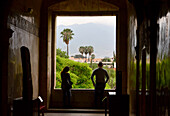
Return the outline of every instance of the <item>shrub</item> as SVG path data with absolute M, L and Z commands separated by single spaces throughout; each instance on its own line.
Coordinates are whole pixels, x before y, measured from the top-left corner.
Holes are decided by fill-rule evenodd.
M 88 64 L 84 63 L 76 62 L 69 59 L 63 58 L 57 55 L 56 58 L 56 88 L 60 88 L 61 86 L 61 78 L 60 74 L 63 69 L 65 66 L 69 66 L 70 67 L 70 71 L 69 71 L 71 78 L 72 83 L 73 81 L 73 86 L 71 87 L 76 88 L 92 88 L 93 86 L 90 78 L 92 71 L 92 70 L 89 66 Z
M 57 49 L 56 50 L 56 55 L 57 55 L 64 58 L 69 58 L 69 57 L 66 53 L 66 51 L 61 51 L 61 49 L 59 48 Z
M 71 78 L 72 83 L 73 81 L 73 86 L 71 87 L 76 88 L 82 88 L 87 89 L 94 88 L 90 77 L 91 77 L 92 71 L 93 70 L 96 68 L 97 68 L 97 64 L 92 65 L 94 66 L 92 70 L 89 65 L 90 64 L 77 62 L 66 58 L 63 58 L 57 55 L 56 58 L 56 88 L 61 88 L 61 76 L 60 74 L 63 69 L 65 66 L 69 66 L 70 67 L 70 71 L 69 71 Z M 107 84 L 106 85 L 106 89 L 109 89 L 114 88 L 114 87 L 116 83 L 116 73 L 114 69 L 113 68 L 109 69 L 111 68 L 107 68 L 103 67 L 107 70 L 110 77 L 110 78 Z M 94 79 L 95 81 L 95 76 Z

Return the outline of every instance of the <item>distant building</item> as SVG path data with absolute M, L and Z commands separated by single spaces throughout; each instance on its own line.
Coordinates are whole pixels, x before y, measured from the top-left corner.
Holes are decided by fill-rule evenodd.
M 85 63 L 90 63 L 90 57 L 89 59 L 87 58 L 76 58 L 72 56 L 73 57 L 68 58 L 71 60 L 78 62 L 84 63 L 87 62 Z M 113 58 L 111 58 L 111 62 L 103 62 L 104 67 L 105 66 L 108 66 L 109 68 L 116 68 L 116 62 L 114 62 L 114 67 L 113 66 Z M 93 59 L 92 62 L 92 63 L 96 63 L 97 65 L 101 60 L 102 62 L 102 58 L 95 58 L 97 59 Z
M 91 58 L 80 58 L 70 57 L 69 59 L 73 60 L 74 61 L 81 62 L 85 62 L 90 63 Z M 92 60 L 93 63 L 97 63 L 103 60 L 101 59 L 103 58 L 97 58 Z

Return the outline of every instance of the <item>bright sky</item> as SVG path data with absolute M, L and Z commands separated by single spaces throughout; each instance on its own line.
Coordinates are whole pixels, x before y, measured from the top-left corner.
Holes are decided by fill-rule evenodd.
M 86 16 L 81 17 L 79 16 L 70 16 L 72 17 L 68 16 L 70 17 L 64 16 L 58 16 L 57 19 L 57 24 L 61 25 L 70 26 L 68 25 L 79 24 L 94 23 L 96 23 L 108 25 L 116 25 L 116 16 L 90 16 L 92 17 Z

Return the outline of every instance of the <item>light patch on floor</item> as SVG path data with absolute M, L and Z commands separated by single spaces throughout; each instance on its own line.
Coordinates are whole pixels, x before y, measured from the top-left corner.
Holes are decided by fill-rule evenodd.
M 45 113 L 45 116 L 105 116 L 105 114 L 103 113 L 97 113 L 99 114 L 95 113 Z M 109 116 L 108 114 L 107 116 Z

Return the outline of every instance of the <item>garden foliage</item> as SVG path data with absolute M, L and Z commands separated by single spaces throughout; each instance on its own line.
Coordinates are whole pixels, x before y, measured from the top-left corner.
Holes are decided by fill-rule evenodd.
M 86 88 L 86 89 L 90 88 L 94 88 L 91 81 L 90 77 L 92 72 L 92 70 L 89 66 L 88 64 L 84 63 L 76 62 L 69 59 L 63 58 L 57 55 L 56 58 L 56 88 L 60 88 L 61 86 L 61 78 L 60 74 L 63 69 L 65 66 L 69 66 L 70 67 L 70 71 L 69 71 L 71 78 L 72 83 L 73 81 L 73 88 Z
M 61 57 L 57 55 L 56 58 L 56 88 L 61 88 L 61 78 L 60 74 L 63 69 L 65 66 L 69 66 L 70 67 L 70 71 L 69 71 L 71 78 L 72 83 L 73 81 L 73 86 L 71 87 L 75 88 L 88 89 L 94 89 L 92 82 L 90 76 L 91 78 L 92 70 L 98 67 L 97 66 L 96 64 L 93 65 L 93 69 L 91 68 L 90 68 L 89 64 L 85 63 L 82 63 L 71 60 L 70 59 Z M 115 70 L 104 67 L 107 70 L 110 77 L 110 78 L 107 84 L 106 85 L 106 89 L 110 89 L 115 87 L 116 82 L 114 81 L 116 81 L 115 74 Z

